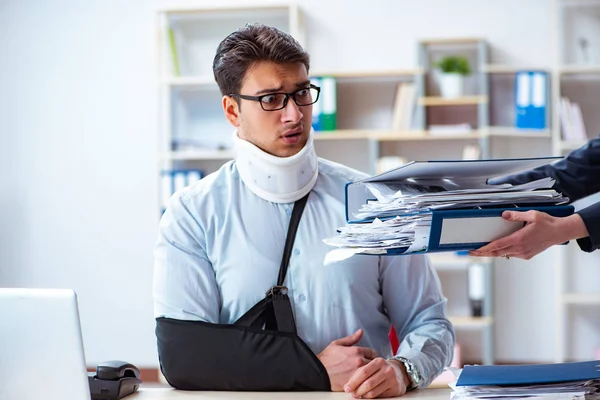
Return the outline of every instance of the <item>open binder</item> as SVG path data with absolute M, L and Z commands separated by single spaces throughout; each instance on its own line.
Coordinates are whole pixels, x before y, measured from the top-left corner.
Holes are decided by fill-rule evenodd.
M 350 224 L 371 222 L 374 218 L 360 219 L 355 217 L 363 204 L 376 199 L 365 184 L 372 182 L 404 182 L 415 183 L 437 180 L 451 180 L 467 190 L 473 183 L 484 184 L 489 179 L 513 174 L 553 162 L 561 158 L 553 157 L 539 158 L 482 160 L 432 161 L 422 162 L 414 161 L 384 173 L 346 184 L 345 193 L 346 220 Z M 573 206 L 567 205 L 528 204 L 521 206 L 515 204 L 510 206 L 502 206 L 478 207 L 432 210 L 425 212 L 431 215 L 431 223 L 427 246 L 416 252 L 413 248 L 410 253 L 454 251 L 476 249 L 492 241 L 505 236 L 523 227 L 523 222 L 503 220 L 501 216 L 504 210 L 523 211 L 534 209 L 558 217 L 570 216 L 574 210 Z M 407 246 L 385 250 L 386 255 L 399 255 L 407 252 Z

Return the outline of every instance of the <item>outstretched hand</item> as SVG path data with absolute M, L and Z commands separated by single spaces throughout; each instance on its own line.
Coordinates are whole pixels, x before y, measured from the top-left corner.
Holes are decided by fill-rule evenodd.
M 476 250 L 470 251 L 469 255 L 475 256 L 498 257 L 513 257 L 528 260 L 552 246 L 574 239 L 587 236 L 587 231 L 581 218 L 577 213 L 567 217 L 554 217 L 542 212 L 531 210 L 526 212 L 504 211 L 501 217 L 509 221 L 522 221 L 527 224 L 517 231 L 505 237 L 496 240 Z

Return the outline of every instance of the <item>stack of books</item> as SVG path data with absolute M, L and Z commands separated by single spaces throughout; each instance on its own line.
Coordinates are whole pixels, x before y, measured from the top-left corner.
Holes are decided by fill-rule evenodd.
M 580 107 L 577 103 L 571 102 L 568 98 L 562 97 L 558 106 L 562 131 L 562 137 L 564 141 L 577 142 L 587 141 L 588 139 Z

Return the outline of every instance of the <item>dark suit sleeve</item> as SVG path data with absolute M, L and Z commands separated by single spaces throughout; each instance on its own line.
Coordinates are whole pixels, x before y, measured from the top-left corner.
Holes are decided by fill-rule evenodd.
M 600 137 L 591 140 L 584 146 L 572 152 L 558 162 L 518 174 L 490 180 L 494 184 L 506 183 L 519 184 L 528 182 L 546 177 L 552 177 L 556 181 L 554 188 L 569 197 L 572 202 L 596 193 L 600 191 Z M 577 212 L 584 221 L 590 237 L 577 240 L 582 250 L 589 252 L 600 248 L 600 202 Z
M 583 251 L 591 252 L 600 248 L 600 201 L 577 212 L 583 220 L 589 234 L 589 237 L 583 238 L 577 240 L 578 244 Z

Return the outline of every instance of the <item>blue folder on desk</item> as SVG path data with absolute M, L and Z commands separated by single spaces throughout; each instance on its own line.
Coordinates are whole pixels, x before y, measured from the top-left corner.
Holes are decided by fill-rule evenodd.
M 412 162 L 378 175 L 353 182 L 347 183 L 345 189 L 346 219 L 349 224 L 371 222 L 371 220 L 361 220 L 354 218 L 354 214 L 359 211 L 362 204 L 375 199 L 365 184 L 371 182 L 407 182 L 431 179 L 451 179 L 455 181 L 472 181 L 486 182 L 490 178 L 513 174 L 553 162 L 561 158 L 551 157 L 538 158 L 483 160 L 479 161 L 473 160 L 441 161 Z M 533 206 L 433 210 L 428 212 L 431 216 L 431 225 L 427 248 L 420 252 L 438 252 L 476 249 L 492 241 L 505 236 L 523 227 L 523 222 L 503 220 L 501 216 L 504 210 L 523 211 L 534 209 L 559 217 L 571 215 L 575 209 L 571 205 L 545 205 Z M 387 249 L 386 255 L 399 255 L 406 252 L 407 248 Z
M 522 385 L 545 384 L 564 382 L 583 381 L 600 379 L 600 360 L 593 361 L 547 364 L 517 365 L 504 365 L 466 366 L 463 369 L 456 384 L 458 386 L 515 385 Z

